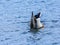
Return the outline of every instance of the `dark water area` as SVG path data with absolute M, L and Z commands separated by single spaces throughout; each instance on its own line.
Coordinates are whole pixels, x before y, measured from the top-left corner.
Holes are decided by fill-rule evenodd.
M 0 45 L 60 45 L 60 1 L 56 0 L 0 0 Z M 31 14 L 33 10 L 34 14 L 38 14 L 36 13 L 41 12 L 41 16 L 40 19 L 41 17 L 41 21 L 44 25 L 44 28 L 42 29 L 32 29 L 31 31 L 30 26 L 30 24 Z

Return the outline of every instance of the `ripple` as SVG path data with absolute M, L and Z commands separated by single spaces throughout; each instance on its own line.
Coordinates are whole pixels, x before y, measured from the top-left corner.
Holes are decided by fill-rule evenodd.
M 57 20 L 52 20 L 52 22 L 57 23 L 59 21 Z
M 3 41 L 5 40 L 1 40 L 1 42 Z
M 35 42 L 35 38 L 30 36 L 29 39 L 29 41 Z
M 6 40 L 10 40 L 12 38 L 9 37 L 7 38 L 3 39 L 5 40 L 2 39 L 0 40 L 1 42 Z
M 55 42 L 53 43 L 51 44 L 53 45 L 57 45 L 59 43 Z
M 45 34 L 51 35 L 53 33 L 49 32 Z
M 45 3 L 45 1 L 40 1 L 43 3 Z
M 19 30 L 15 30 L 15 32 L 21 31 Z
M 9 1 L 11 0 L 7 0 L 5 1 Z
M 30 33 L 31 32 L 35 34 L 40 30 L 38 29 L 30 29 Z
M 15 17 L 17 18 L 21 18 L 21 16 L 17 16 L 19 17 Z
M 27 34 L 29 32 L 24 32 L 21 34 Z
M 5 40 L 8 40 L 12 38 L 10 38 L 5 38 Z
M 15 23 L 20 24 L 22 22 L 17 22 Z
M 21 0 L 16 2 L 14 3 L 22 3 L 24 1 Z
M 40 21 L 43 22 L 51 22 L 49 21 Z
M 49 5 L 48 3 L 48 7 L 50 4 L 50 6 L 54 4 L 55 3 L 50 3 Z
M 40 40 L 42 38 L 37 38 L 37 40 Z
M 27 38 L 28 43 L 30 41 L 32 41 L 32 37 L 30 35 L 29 38 Z
M 11 22 L 13 20 L 7 20 L 7 22 Z
M 29 23 L 27 22 L 20 22 L 23 23 Z
M 54 28 L 54 26 L 50 26 L 50 28 Z

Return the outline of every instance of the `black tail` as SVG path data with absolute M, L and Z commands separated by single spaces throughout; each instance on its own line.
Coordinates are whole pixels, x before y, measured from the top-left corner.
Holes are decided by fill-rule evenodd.
M 41 13 L 42 12 L 40 12 L 36 15 L 38 15 L 39 18 Z
M 35 15 L 36 18 L 40 18 L 40 13 L 41 15 L 40 11 L 39 13 Z
M 32 12 L 32 18 L 33 16 L 33 10 Z

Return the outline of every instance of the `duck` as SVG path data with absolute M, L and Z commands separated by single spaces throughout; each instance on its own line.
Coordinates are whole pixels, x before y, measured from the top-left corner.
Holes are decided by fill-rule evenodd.
M 30 24 L 30 28 L 33 29 L 31 28 L 36 29 L 44 28 L 44 26 L 41 21 L 40 19 L 41 15 L 41 12 L 40 12 L 35 15 L 33 14 L 33 10 L 32 13 Z

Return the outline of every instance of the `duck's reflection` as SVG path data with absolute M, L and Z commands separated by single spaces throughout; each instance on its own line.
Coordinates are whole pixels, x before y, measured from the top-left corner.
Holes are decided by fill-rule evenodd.
M 35 33 L 36 33 L 40 30 L 38 29 L 30 29 L 30 32 Z

